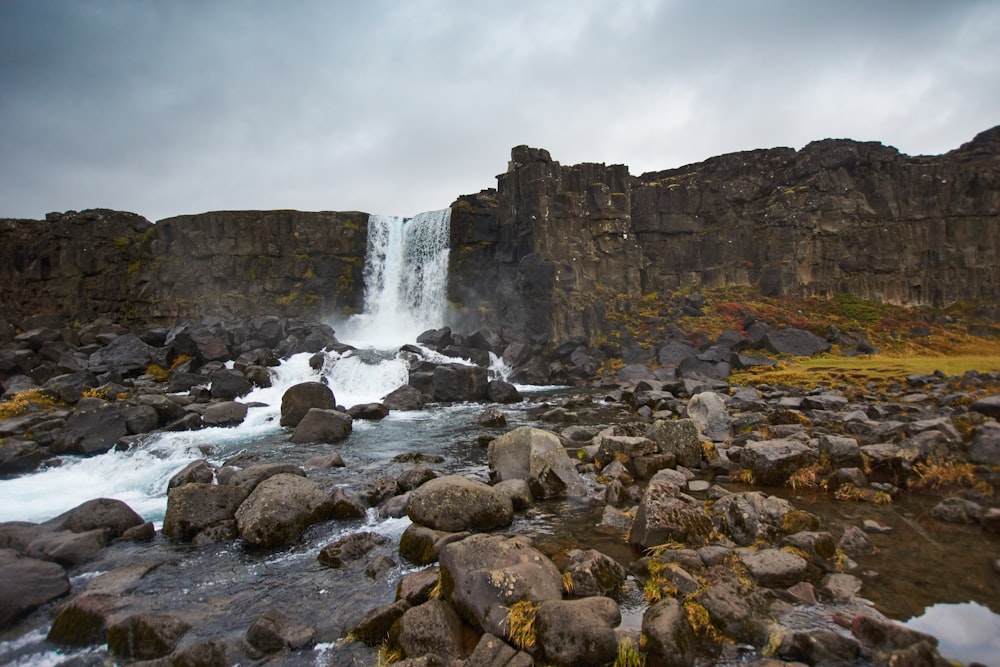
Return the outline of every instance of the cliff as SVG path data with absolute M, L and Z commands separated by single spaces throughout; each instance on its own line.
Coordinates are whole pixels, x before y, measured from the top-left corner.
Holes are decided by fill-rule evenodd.
M 908 305 L 945 305 L 958 300 L 998 302 L 1000 291 L 1000 132 L 997 126 L 945 155 L 910 157 L 879 143 L 832 140 L 815 141 L 801 149 L 779 148 L 728 154 L 680 168 L 632 176 L 626 166 L 587 163 L 563 167 L 541 148 L 515 147 L 507 171 L 497 177 L 497 188 L 459 197 L 452 206 L 450 301 L 464 329 L 490 323 L 508 339 L 546 346 L 572 339 L 593 340 L 614 328 L 615 314 L 682 288 L 739 284 L 758 288 L 765 294 L 831 295 L 837 293 Z M 50 214 L 45 221 L 0 220 L 0 304 L 23 314 L 55 312 L 83 322 L 103 314 L 152 325 L 205 315 L 277 315 L 314 317 L 355 311 L 361 307 L 368 214 L 357 212 L 230 211 L 175 217 L 154 224 L 134 214 L 103 210 Z

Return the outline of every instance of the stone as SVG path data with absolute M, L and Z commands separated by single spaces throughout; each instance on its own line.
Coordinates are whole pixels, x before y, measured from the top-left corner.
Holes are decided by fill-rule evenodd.
M 615 560 L 596 550 L 592 549 L 585 550 L 573 549 L 567 554 L 568 562 L 563 574 L 568 573 L 572 582 L 572 589 L 570 593 L 578 597 L 599 596 L 611 596 L 619 590 L 627 575 L 625 568 Z
M 523 398 L 515 386 L 512 384 L 503 380 L 491 380 L 487 386 L 487 392 L 489 400 L 495 403 L 508 404 L 520 402 Z
M 414 490 L 438 475 L 432 470 L 424 466 L 416 466 L 405 471 L 396 478 L 396 482 L 398 489 L 402 492 L 406 492 Z
M 345 467 L 346 463 L 339 452 L 334 451 L 327 454 L 311 457 L 305 461 L 303 465 L 307 468 L 326 468 Z
M 396 600 L 404 600 L 412 605 L 421 604 L 429 599 L 439 580 L 439 570 L 436 566 L 405 574 L 401 577 L 396 589 Z
M 930 635 L 914 630 L 903 625 L 884 618 L 862 613 L 855 616 L 851 622 L 851 633 L 856 638 L 866 647 L 884 651 L 894 651 L 908 648 L 922 642 L 926 642 L 933 646 L 937 646 L 938 640 Z
M 1000 419 L 1000 394 L 983 397 L 973 402 L 969 407 L 970 411 L 978 412 L 994 419 Z
M 780 549 L 766 548 L 758 550 L 741 549 L 736 552 L 741 562 L 747 567 L 757 584 L 764 587 L 779 588 L 787 588 L 802 580 L 806 576 L 807 566 L 807 561 L 799 556 Z
M 149 660 L 165 656 L 172 652 L 180 640 L 191 627 L 189 623 L 178 617 L 166 614 L 134 614 L 109 625 L 107 633 L 107 642 L 109 651 L 118 658 L 131 661 L 142 660 Z
M 254 489 L 262 482 L 269 478 L 279 474 L 290 474 L 304 477 L 305 473 L 298 467 L 292 464 L 278 463 L 268 463 L 248 466 L 236 472 L 223 482 L 222 476 L 223 470 L 217 472 L 220 484 L 244 487 L 248 493 Z
M 242 372 L 234 369 L 224 369 L 212 374 L 211 381 L 210 391 L 212 398 L 228 401 L 232 401 L 249 393 L 253 387 L 250 381 L 246 378 Z
M 600 438 L 600 443 L 594 459 L 603 467 L 616 460 L 627 461 L 632 458 L 654 453 L 658 450 L 656 443 L 648 438 L 635 436 L 615 435 L 605 435 Z
M 122 414 L 125 420 L 126 430 L 129 435 L 133 435 L 147 433 L 155 429 L 159 426 L 160 420 L 159 415 L 153 407 L 148 405 L 137 405 L 125 407 L 122 411 Z
M 312 481 L 295 475 L 279 474 L 260 483 L 240 506 L 235 515 L 240 536 L 245 542 L 253 546 L 270 547 L 289 544 L 297 540 L 309 525 L 331 518 L 333 506 L 331 498 Z
M 95 530 L 103 530 L 109 539 L 120 537 L 128 529 L 144 523 L 143 518 L 124 502 L 116 499 L 104 498 L 97 498 L 83 503 L 45 522 L 42 526 L 70 531 L 77 533 Z
M 519 479 L 511 479 L 496 483 L 493 488 L 509 497 L 511 501 L 515 511 L 525 510 L 533 504 L 534 498 L 527 480 Z
M 847 602 L 854 598 L 862 589 L 862 581 L 853 575 L 842 573 L 831 573 L 824 576 L 820 584 L 820 592 L 823 597 L 838 602 Z
M 395 639 L 406 657 L 418 657 L 432 653 L 445 660 L 453 660 L 460 655 L 462 643 L 462 623 L 455 611 L 449 604 L 438 599 L 431 599 L 424 603 L 407 609 L 399 619 Z
M 827 341 L 805 330 L 788 327 L 780 329 L 773 329 L 764 334 L 764 344 L 772 353 L 793 356 L 812 356 L 816 354 L 829 351 L 831 346 Z
M 697 638 L 687 618 L 681 603 L 676 598 L 665 598 L 648 606 L 642 620 L 642 633 L 646 638 L 648 652 L 657 659 L 655 663 L 667 667 L 687 667 L 695 662 L 697 646 Z
M 849 556 L 860 556 L 873 554 L 877 551 L 874 545 L 862 529 L 856 526 L 848 526 L 844 531 L 837 543 L 837 548 Z
M 331 568 L 339 568 L 351 561 L 355 561 L 361 558 L 377 547 L 388 543 L 389 539 L 382 535 L 368 531 L 356 532 L 338 539 L 322 548 L 318 556 L 319 563 Z
M 191 482 L 169 489 L 162 531 L 165 536 L 183 540 L 192 540 L 201 532 L 218 524 L 234 519 L 237 510 L 250 493 L 250 489 L 237 485 L 218 485 L 201 482 Z
M 815 628 L 808 630 L 796 630 L 787 632 L 782 635 L 777 650 L 777 655 L 786 660 L 796 660 L 812 665 L 857 664 L 861 651 L 860 643 L 854 638 L 827 628 Z
M 501 411 L 494 407 L 488 407 L 478 416 L 477 421 L 478 425 L 487 428 L 498 428 L 506 426 L 507 422 L 506 417 Z
M 314 442 L 327 443 L 334 443 L 344 440 L 353 430 L 351 415 L 334 409 L 310 408 L 298 423 L 290 439 L 291 442 L 300 443 L 310 443 Z
M 315 408 L 326 410 L 335 410 L 337 406 L 333 391 L 324 384 L 317 382 L 306 382 L 291 386 L 282 396 L 280 425 L 295 428 L 306 415 L 310 409 Z
M 974 429 L 967 456 L 970 462 L 994 466 L 1000 465 L 1000 422 L 990 421 L 979 425 Z
M 397 410 L 402 411 L 408 411 L 421 410 L 425 407 L 426 400 L 423 394 L 417 389 L 409 385 L 404 385 L 386 395 L 383 399 L 383 404 L 391 411 Z
M 486 484 L 455 475 L 450 475 L 430 480 L 412 492 L 407 512 L 410 520 L 434 529 L 453 532 L 467 530 L 477 530 L 484 531 L 508 525 L 513 521 L 513 506 L 509 497 Z
M 351 406 L 348 410 L 348 414 L 355 419 L 361 419 L 371 421 L 377 421 L 383 419 L 389 415 L 389 408 L 383 403 L 373 402 Z
M 463 539 L 471 533 L 465 532 L 452 532 L 437 530 L 413 522 L 403 533 L 400 539 L 399 552 L 401 556 L 418 565 L 425 565 L 438 560 L 440 550 L 443 546 Z
M 859 445 L 856 439 L 851 437 L 827 434 L 821 434 L 818 440 L 818 449 L 827 454 L 833 467 L 838 468 L 861 468 L 863 463 Z
M 519 427 L 495 439 L 489 444 L 487 455 L 491 480 L 497 482 L 513 479 L 524 479 L 528 481 L 533 495 L 538 499 L 562 495 L 584 495 L 586 488 L 573 460 L 569 457 L 557 435 L 549 431 L 530 427 Z
M 244 639 L 252 657 L 258 658 L 290 649 L 300 649 L 312 644 L 315 635 L 311 628 L 297 625 L 281 612 L 271 609 L 264 612 L 253 621 L 246 633 Z
M 134 334 L 128 333 L 117 337 L 107 345 L 91 354 L 88 363 L 88 370 L 96 374 L 111 372 L 119 373 L 123 377 L 135 376 L 141 374 L 147 366 L 155 361 L 162 365 L 165 361 L 164 356 L 155 348 L 147 344 Z
M 108 405 L 99 409 L 86 411 L 77 411 L 71 414 L 67 420 L 65 427 L 53 443 L 54 451 L 87 455 L 103 453 L 114 447 L 118 440 L 128 434 L 125 417 L 120 407 Z
M 486 369 L 480 366 L 473 366 L 457 364 L 445 364 L 434 367 L 430 388 L 432 400 L 443 402 L 468 402 L 488 399 L 488 379 Z
M 76 532 L 61 530 L 43 532 L 30 542 L 25 550 L 25 555 L 43 560 L 55 562 L 64 567 L 70 569 L 95 558 L 107 545 L 109 541 L 107 531 L 102 528 Z
M 511 538 L 501 535 L 476 534 L 442 547 L 440 553 L 441 578 L 446 597 L 465 621 L 485 632 L 501 636 L 507 636 L 507 609 L 517 601 L 526 600 L 537 602 L 562 599 L 563 589 L 561 574 L 552 561 L 532 546 L 523 538 Z
M 113 595 L 89 595 L 78 595 L 60 606 L 47 636 L 47 640 L 55 643 L 74 646 L 86 646 L 106 642 L 108 626 L 114 612 L 121 608 L 121 602 Z
M 0 549 L 0 581 L 5 582 L 0 588 L 0 627 L 4 627 L 42 605 L 69 592 L 70 584 L 65 571 L 57 564 L 36 559 L 23 557 L 10 549 Z
M 465 662 L 465 667 L 530 667 L 534 666 L 534 660 L 528 652 L 518 651 L 504 641 L 489 633 L 484 633 L 480 638 L 475 648 Z
M 714 528 L 712 522 L 699 506 L 690 505 L 678 496 L 680 489 L 676 481 L 670 481 L 669 473 L 674 471 L 665 470 L 657 473 L 649 482 L 639 505 L 629 536 L 629 542 L 644 549 L 670 541 L 697 546 L 703 546 Z
M 191 483 L 212 484 L 215 475 L 214 470 L 210 463 L 204 459 L 198 459 L 193 461 L 171 477 L 168 483 L 168 490 L 186 484 Z
M 401 599 L 391 604 L 377 607 L 366 613 L 355 625 L 352 629 L 352 634 L 361 641 L 371 646 L 377 646 L 386 641 L 390 629 L 413 604 L 409 601 Z
M 203 423 L 207 426 L 233 426 L 241 424 L 244 420 L 248 412 L 248 406 L 243 403 L 232 401 L 224 401 L 209 405 L 202 416 Z
M 742 465 L 751 470 L 755 484 L 766 486 L 783 486 L 797 470 L 810 466 L 818 456 L 809 446 L 793 439 L 776 439 L 748 443 L 744 448 L 741 458 Z
M 687 403 L 687 414 L 703 437 L 714 442 L 723 442 L 729 439 L 731 435 L 731 420 L 722 397 L 717 393 L 709 391 L 696 394 Z
M 702 450 L 697 426 L 692 419 L 658 419 L 651 424 L 644 434 L 648 438 L 655 442 L 660 453 L 675 455 L 678 464 L 691 468 L 700 464 L 702 457 Z
M 969 524 L 978 524 L 984 511 L 982 506 L 965 498 L 951 497 L 942 500 L 930 510 L 930 516 L 936 520 L 948 523 Z
M 537 642 L 546 663 L 562 667 L 587 666 L 599 667 L 614 662 L 617 652 L 618 640 L 614 629 L 621 623 L 621 615 L 617 602 L 607 597 L 587 597 L 577 600 L 553 600 L 543 601 L 538 608 L 535 619 L 535 626 Z

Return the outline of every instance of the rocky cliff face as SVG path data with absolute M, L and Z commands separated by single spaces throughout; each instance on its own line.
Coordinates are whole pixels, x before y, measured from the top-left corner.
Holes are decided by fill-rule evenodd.
M 509 339 L 544 347 L 575 339 L 591 343 L 616 327 L 616 315 L 682 287 L 739 284 L 757 287 L 766 294 L 852 295 L 895 303 L 943 305 L 961 299 L 997 302 L 1000 289 L 1000 127 L 996 127 L 946 155 L 909 157 L 878 143 L 823 139 L 798 150 L 780 148 L 729 154 L 677 169 L 631 176 L 626 166 L 597 164 L 559 165 L 545 150 L 518 146 L 496 189 L 460 197 L 452 206 L 450 301 L 464 329 L 491 323 Z M 0 304 L 25 314 L 54 311 L 83 322 L 103 313 L 154 324 L 207 315 L 284 315 L 318 317 L 361 308 L 368 214 L 355 212 L 235 211 L 176 217 L 153 224 L 134 214 L 96 210 L 47 216 L 46 221 L 0 220 Z

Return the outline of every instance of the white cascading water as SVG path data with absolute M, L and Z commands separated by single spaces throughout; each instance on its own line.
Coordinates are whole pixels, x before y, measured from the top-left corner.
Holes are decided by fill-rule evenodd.
M 339 404 L 347 406 L 376 401 L 408 381 L 408 363 L 397 355 L 398 346 L 413 341 L 423 330 L 443 326 L 448 259 L 450 208 L 409 218 L 372 215 L 370 220 L 365 275 L 365 313 L 337 326 L 338 338 L 360 349 L 340 355 L 331 352 L 321 372 L 310 367 L 308 354 L 294 355 L 272 371 L 272 388 L 256 389 L 240 400 L 255 405 L 239 427 L 155 434 L 128 451 L 112 451 L 90 458 L 67 457 L 60 465 L 14 479 L 0 481 L 0 521 L 44 521 L 95 497 L 121 499 L 146 518 L 160 524 L 165 513 L 167 484 L 171 476 L 187 464 L 207 454 L 219 463 L 255 439 L 278 433 L 281 396 L 293 384 L 327 378 Z

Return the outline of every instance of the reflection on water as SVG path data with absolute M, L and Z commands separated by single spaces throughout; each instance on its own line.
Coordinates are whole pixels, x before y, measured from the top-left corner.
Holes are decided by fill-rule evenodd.
M 993 667 L 1000 667 L 1000 616 L 985 606 L 970 602 L 958 604 L 935 604 L 927 608 L 923 614 L 906 622 L 910 628 L 936 636 L 939 640 L 939 651 L 944 657 L 965 663 L 976 662 Z

